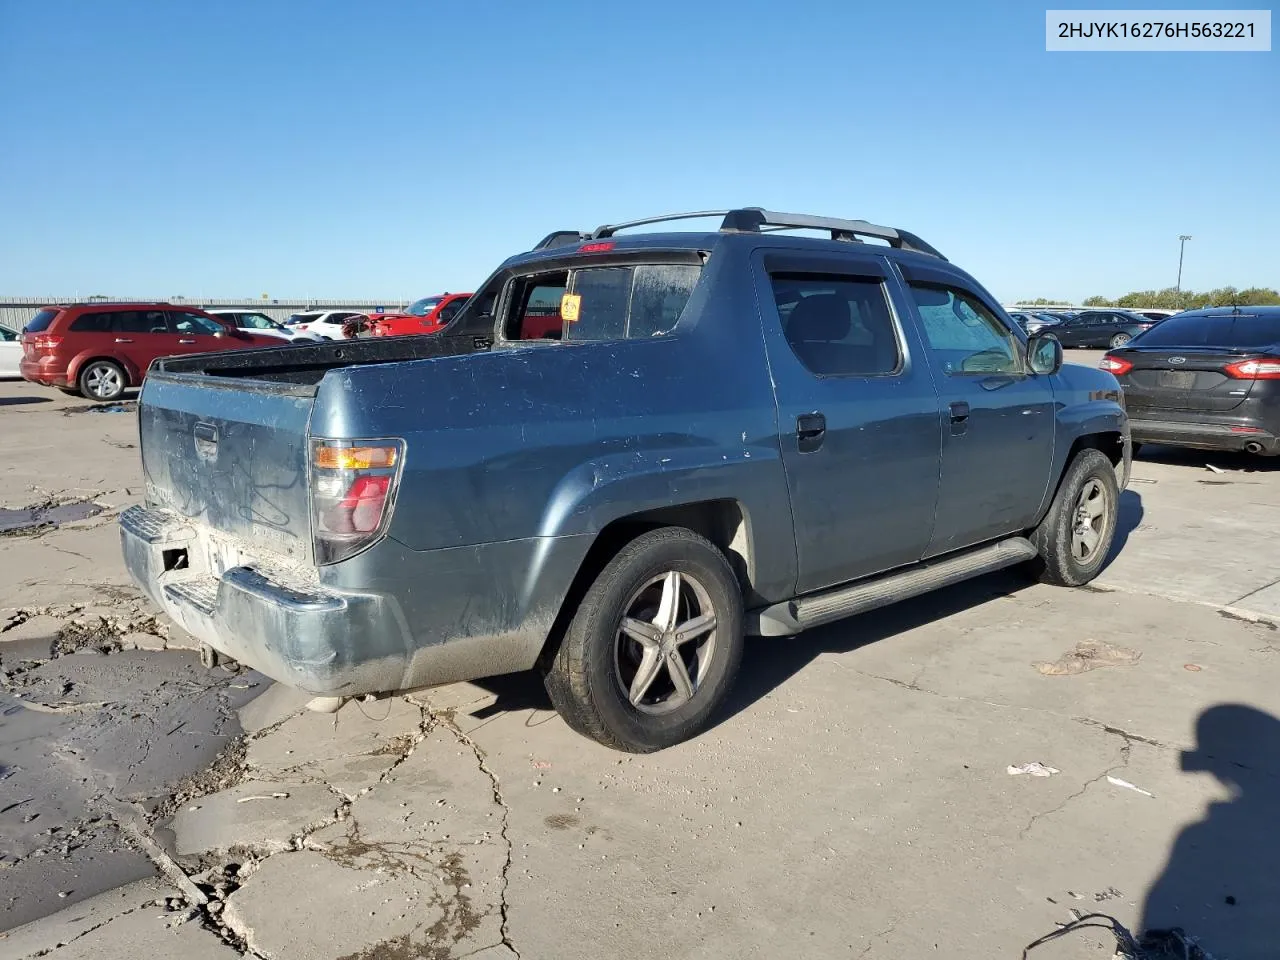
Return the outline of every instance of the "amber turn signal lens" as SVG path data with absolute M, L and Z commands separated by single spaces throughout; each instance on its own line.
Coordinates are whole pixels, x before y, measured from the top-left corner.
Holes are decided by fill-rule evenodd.
M 397 447 L 368 446 L 348 447 L 326 446 L 318 445 L 313 448 L 313 462 L 315 467 L 322 469 L 349 470 L 361 470 L 375 468 L 391 468 L 397 463 L 399 451 Z

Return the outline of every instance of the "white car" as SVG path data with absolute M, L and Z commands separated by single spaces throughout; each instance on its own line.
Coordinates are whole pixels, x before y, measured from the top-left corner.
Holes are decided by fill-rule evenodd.
M 0 378 L 21 378 L 19 366 L 23 353 L 23 345 L 17 333 L 6 327 L 0 326 Z
M 206 309 L 205 312 L 240 329 L 250 330 L 257 334 L 273 337 L 292 342 L 304 341 L 317 342 L 325 339 L 319 335 L 307 332 L 298 327 L 287 327 L 263 313 L 245 309 L 215 309 Z
M 284 322 L 289 329 L 303 331 L 317 335 L 328 340 L 346 339 L 343 334 L 343 324 L 349 319 L 366 315 L 358 311 L 345 310 L 341 311 L 313 310 L 293 314 Z

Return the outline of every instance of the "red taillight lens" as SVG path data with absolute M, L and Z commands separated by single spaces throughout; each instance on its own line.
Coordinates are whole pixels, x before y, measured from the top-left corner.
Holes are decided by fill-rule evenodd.
M 32 336 L 29 341 L 37 350 L 54 350 L 60 345 L 63 339 L 61 336 L 45 334 Z
M 598 242 L 586 243 L 579 247 L 578 253 L 588 253 L 607 252 L 613 250 L 615 246 L 614 241 L 602 241 Z
M 1238 362 L 1227 365 L 1224 369 L 1231 378 L 1256 380 L 1263 379 L 1280 379 L 1280 358 L 1263 358 Z
M 385 504 L 391 483 L 391 476 L 358 476 L 336 505 L 329 508 L 322 517 L 322 527 L 329 532 L 343 534 L 371 533 L 377 531 L 381 523 Z
M 1107 355 L 1102 358 L 1099 363 L 1099 368 L 1113 373 L 1113 375 L 1120 376 L 1132 369 L 1133 365 L 1131 362 L 1118 358 Z
M 382 538 L 388 528 L 403 459 L 404 443 L 398 440 L 313 440 L 311 452 L 311 489 L 313 534 L 316 563 L 321 564 L 335 563 L 354 555 Z

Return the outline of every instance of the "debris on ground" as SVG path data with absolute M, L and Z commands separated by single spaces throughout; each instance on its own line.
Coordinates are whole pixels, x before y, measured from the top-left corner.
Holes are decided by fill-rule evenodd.
M 1022 958 L 1026 960 L 1033 949 L 1075 932 L 1088 929 L 1108 929 L 1115 938 L 1116 948 L 1112 960 L 1216 960 L 1195 939 L 1180 928 L 1164 930 L 1148 930 L 1137 937 L 1112 916 L 1099 913 L 1081 914 L 1072 908 L 1073 920 L 1060 925 L 1058 929 L 1037 939 L 1024 948 Z
M 1119 666 L 1136 664 L 1141 659 L 1141 652 L 1133 650 L 1090 638 L 1080 642 L 1056 661 L 1051 662 L 1041 661 L 1032 664 L 1044 676 L 1062 676 L 1077 675 L 1099 667 L 1115 665 Z
M 1221 468 L 1214 465 L 1206 463 L 1205 468 L 1216 474 L 1224 474 L 1226 471 Z
M 1153 797 L 1155 795 L 1127 781 L 1113 776 L 1108 775 L 1106 779 L 1110 784 L 1120 787 L 1131 790 L 1149 797 Z
M 1025 774 L 1037 777 L 1048 777 L 1061 772 L 1058 769 L 1044 764 L 1040 762 L 1031 762 L 1018 765 L 1008 765 L 1006 772 L 1010 775 L 1021 775 Z

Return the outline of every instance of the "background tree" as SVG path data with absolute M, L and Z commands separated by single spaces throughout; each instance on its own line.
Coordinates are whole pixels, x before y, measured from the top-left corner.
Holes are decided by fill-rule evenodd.
M 1280 305 L 1280 292 L 1274 289 L 1261 287 L 1252 287 L 1241 290 L 1231 286 L 1226 286 L 1202 292 L 1186 290 L 1179 291 L 1171 286 L 1160 290 L 1131 291 L 1113 300 L 1102 296 L 1092 296 L 1082 301 L 1085 307 L 1113 307 L 1133 309 L 1146 308 L 1180 310 L 1212 306 L 1231 306 Z

